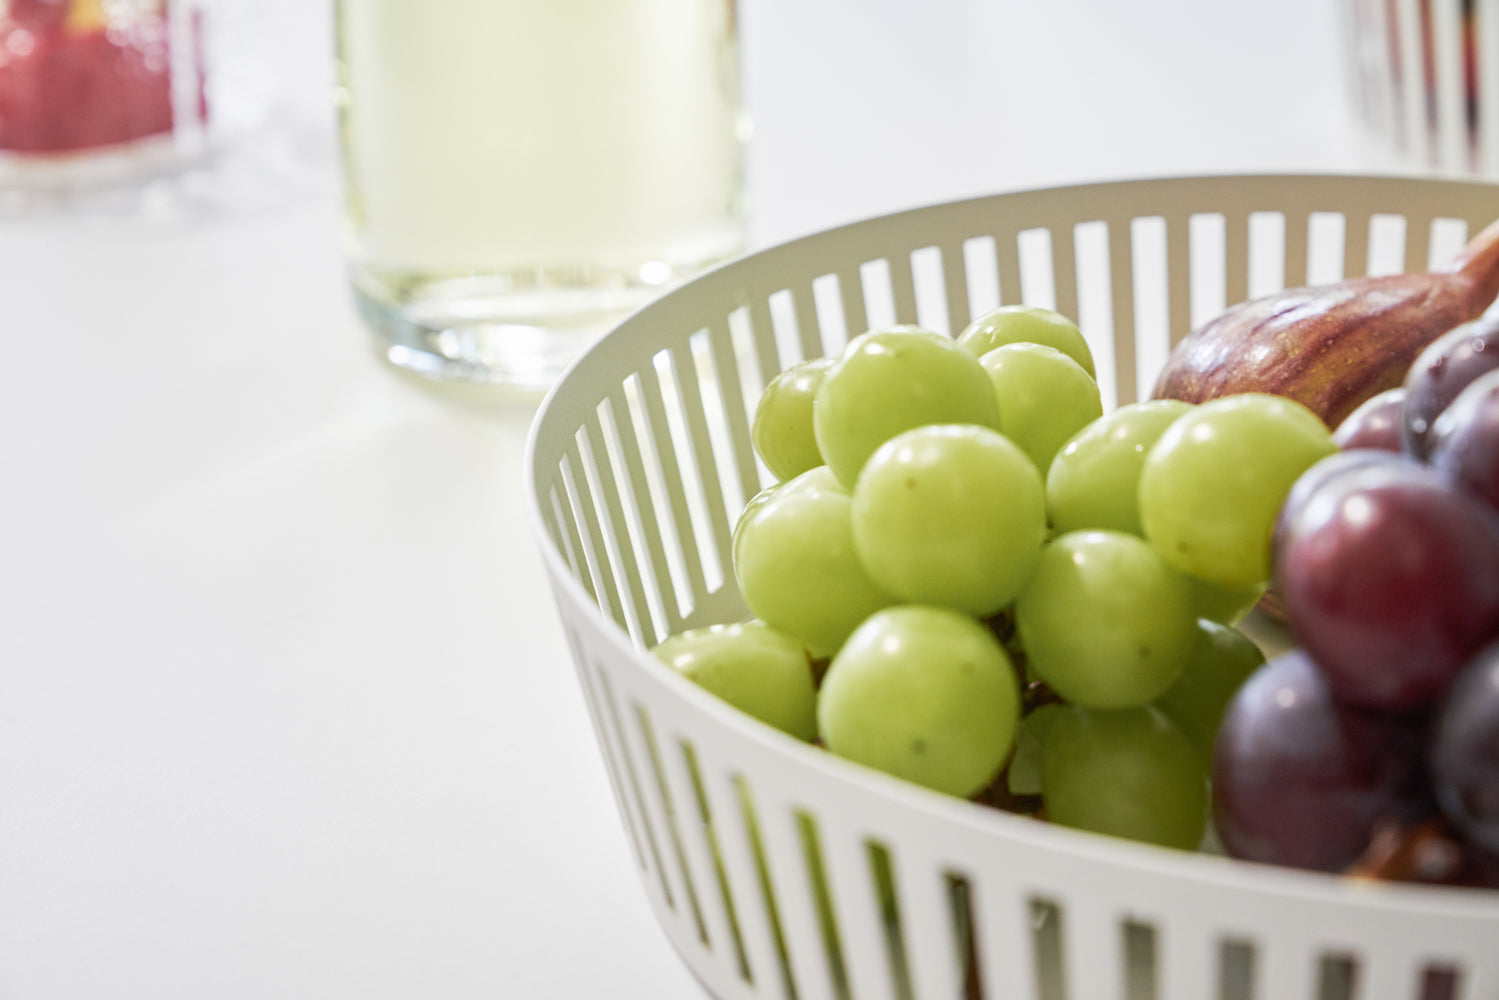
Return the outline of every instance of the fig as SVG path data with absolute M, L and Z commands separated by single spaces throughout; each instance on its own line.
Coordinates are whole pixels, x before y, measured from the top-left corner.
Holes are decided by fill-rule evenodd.
M 1479 317 L 1499 293 L 1499 224 L 1497 220 L 1478 233 L 1448 265 L 1431 272 L 1356 277 L 1333 283 L 1289 289 L 1238 304 L 1189 333 L 1172 350 L 1151 395 L 1197 403 L 1229 394 L 1256 392 L 1287 396 L 1317 413 L 1329 427 L 1336 427 L 1359 406 L 1379 393 L 1402 385 L 1413 362 L 1427 345 L 1456 326 Z

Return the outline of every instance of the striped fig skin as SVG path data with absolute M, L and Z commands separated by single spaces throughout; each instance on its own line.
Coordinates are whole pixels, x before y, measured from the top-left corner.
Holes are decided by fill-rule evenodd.
M 1194 403 L 1234 393 L 1259 392 L 1286 396 L 1308 406 L 1332 429 L 1367 398 L 1402 384 L 1409 367 L 1427 344 L 1457 325 L 1480 316 L 1499 293 L 1499 221 L 1482 230 L 1447 267 L 1433 272 L 1360 277 L 1326 285 L 1290 289 L 1234 306 L 1189 334 L 1172 350 L 1151 395 Z

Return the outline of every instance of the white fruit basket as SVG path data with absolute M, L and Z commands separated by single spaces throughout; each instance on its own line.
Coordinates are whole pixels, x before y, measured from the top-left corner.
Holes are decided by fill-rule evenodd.
M 1109 404 L 1143 396 L 1172 341 L 1225 305 L 1279 287 L 1437 265 L 1499 214 L 1499 185 L 1468 181 L 1318 176 L 1231 176 L 1132 181 L 1021 192 L 934 206 L 831 230 L 742 258 L 673 291 L 619 325 L 574 365 L 543 405 L 533 429 L 527 469 L 533 521 L 633 856 L 662 928 L 709 993 L 720 999 L 891 1000 L 959 997 L 1198 1000 L 1223 997 L 1496 1000 L 1499 996 L 1499 892 L 1372 883 L 1148 847 L 1064 829 L 926 791 L 836 758 L 743 717 L 654 661 L 645 649 L 680 628 L 747 617 L 733 586 L 729 557 L 732 525 L 743 502 L 770 479 L 751 451 L 750 416 L 765 381 L 799 359 L 836 352 L 849 336 L 889 322 L 918 322 L 951 333 L 1001 301 L 1051 306 L 1077 318 L 1092 347 Z

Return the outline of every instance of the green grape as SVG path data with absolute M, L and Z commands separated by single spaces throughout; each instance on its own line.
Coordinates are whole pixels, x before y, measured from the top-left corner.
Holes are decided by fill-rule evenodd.
M 1166 565 L 1148 543 L 1133 535 L 1110 531 L 1080 531 L 1058 536 L 1048 543 L 1015 606 L 1016 626 L 1030 669 L 1065 700 L 1090 707 L 1113 710 L 1147 704 L 1171 687 L 1186 666 L 1196 634 L 1191 589 L 1187 579 Z
M 834 361 L 828 358 L 818 358 L 795 365 L 773 378 L 762 393 L 756 408 L 752 425 L 752 439 L 755 450 L 772 474 L 783 481 L 823 464 L 816 442 L 813 427 L 813 399 L 824 374 Z
M 1235 625 L 1253 609 L 1267 590 L 1267 585 L 1263 583 L 1247 586 L 1225 586 L 1214 584 L 1192 577 L 1191 581 L 1194 595 L 1194 606 L 1197 616 L 1224 625 Z
M 999 412 L 990 378 L 974 356 L 941 334 L 909 327 L 867 332 L 853 339 L 825 374 L 814 399 L 813 420 L 816 442 L 823 458 L 841 481 L 851 489 L 862 466 L 880 445 L 903 430 L 934 423 L 970 423 L 999 429 Z
M 1181 571 L 1225 587 L 1254 587 L 1270 579 L 1271 538 L 1275 519 L 1292 484 L 1312 463 L 1338 450 L 1328 429 L 1316 415 L 1299 403 L 1279 396 L 1253 393 L 1218 398 L 1201 404 L 1171 425 L 1147 454 L 1139 484 L 1140 519 L 1145 534 L 1168 563 Z
M 1053 460 L 1046 476 L 1048 510 L 1053 531 L 1058 534 L 1083 529 L 1107 529 L 1142 535 L 1137 502 L 1140 471 L 1149 449 L 1175 420 L 1192 409 L 1191 404 L 1174 400 L 1154 400 L 1124 405 L 1086 426 L 1066 443 Z
M 736 524 L 733 539 L 733 566 L 741 595 L 755 617 L 802 642 L 815 657 L 830 656 L 861 621 L 876 610 L 894 602 L 869 576 L 856 554 L 851 523 L 851 497 L 828 468 L 823 465 L 760 493 L 750 502 Z
M 1181 676 L 1154 704 L 1191 740 L 1206 763 L 1211 761 L 1218 728 L 1227 706 L 1241 685 L 1267 658 L 1253 641 L 1234 628 L 1201 618 L 1197 623 L 1197 635 L 1188 663 Z
M 1041 762 L 1042 799 L 1047 819 L 1060 825 L 1183 850 L 1196 850 L 1205 834 L 1208 816 L 1209 796 L 1206 770 L 1190 740 L 1161 713 L 1147 706 L 1107 712 L 1071 705 L 1062 707 L 1048 724 Z
M 1096 371 L 1090 348 L 1076 324 L 1061 313 L 1046 308 L 1010 305 L 999 307 L 975 319 L 958 335 L 957 342 L 979 357 L 1003 345 L 1015 343 L 1033 343 L 1048 346 L 1067 354 L 1083 368 L 1089 376 L 1096 379 Z
M 816 737 L 815 693 L 810 658 L 800 642 L 758 621 L 696 628 L 669 637 L 652 651 L 659 660 L 726 702 L 757 719 L 802 740 L 810 741 Z
M 828 750 L 838 755 L 935 790 L 962 797 L 971 797 L 995 779 L 1011 750 L 1019 709 L 1018 683 L 1009 657 L 990 631 L 971 617 L 944 608 L 904 605 L 881 610 L 862 623 L 834 657 L 823 682 L 817 705 L 819 731 Z
M 1040 476 L 1025 455 L 999 432 L 976 425 L 930 425 L 903 432 L 882 445 L 867 462 L 852 493 L 852 524 L 856 548 L 867 571 L 881 588 L 905 602 L 942 605 L 983 618 L 1012 602 L 1034 567 L 1046 535 L 1044 495 Z
M 1072 436 L 1103 415 L 1099 388 L 1092 377 L 1068 355 L 1048 346 L 1026 343 L 1004 345 L 983 355 L 979 360 L 993 382 L 1000 411 L 1000 431 L 1030 457 L 1044 478 L 1055 455 Z
M 1036 795 L 1041 793 L 1041 769 L 1042 751 L 1050 724 L 1064 707 L 1063 703 L 1051 702 L 1039 706 L 1024 714 L 1018 725 L 1015 742 L 1015 751 L 1008 766 L 1006 778 L 1009 792 L 1014 795 Z

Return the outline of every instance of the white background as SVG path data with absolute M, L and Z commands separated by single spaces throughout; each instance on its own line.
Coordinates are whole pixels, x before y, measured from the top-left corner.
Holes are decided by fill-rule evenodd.
M 374 358 L 342 285 L 331 162 L 316 161 L 311 182 L 256 210 L 169 226 L 95 225 L 62 218 L 0 228 L 0 1000 L 320 998 L 694 998 L 703 996 L 654 924 L 620 829 L 523 512 L 522 448 L 536 400 L 432 387 L 395 373 Z M 892 209 L 1020 187 L 1153 174 L 1379 167 L 1350 120 L 1334 0 L 1263 0 L 1259 3 L 745 0 L 741 7 L 747 99 L 757 127 L 749 165 L 756 246 Z M 325 69 L 322 7 L 308 5 L 302 32 L 271 53 L 316 83 Z

